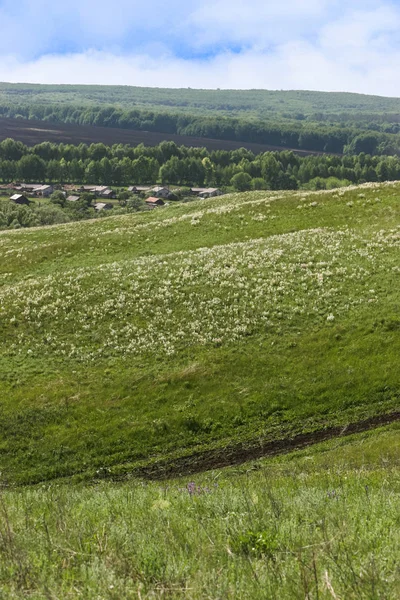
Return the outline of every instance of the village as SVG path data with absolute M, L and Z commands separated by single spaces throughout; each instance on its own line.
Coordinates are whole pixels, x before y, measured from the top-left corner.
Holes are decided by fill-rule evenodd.
M 116 204 L 121 196 L 126 197 L 139 197 L 143 198 L 146 206 L 150 209 L 163 207 L 170 201 L 178 200 L 184 197 L 191 199 L 204 199 L 224 195 L 220 189 L 211 187 L 205 188 L 196 187 L 188 188 L 171 187 L 167 185 L 150 185 L 146 186 L 132 185 L 128 187 L 115 189 L 104 185 L 81 185 L 77 184 L 55 185 L 39 183 L 11 183 L 1 188 L 2 195 L 11 194 L 8 199 L 13 203 L 19 205 L 31 205 L 35 200 L 49 198 L 55 192 L 60 192 L 64 195 L 66 202 L 71 203 L 79 202 L 83 194 L 91 194 L 93 198 L 92 206 L 97 212 L 112 209 Z

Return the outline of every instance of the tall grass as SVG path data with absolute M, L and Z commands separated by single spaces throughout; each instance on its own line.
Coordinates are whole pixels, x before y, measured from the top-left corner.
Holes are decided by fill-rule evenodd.
M 87 487 L 52 484 L 3 492 L 0 499 L 0 587 L 3 598 L 84 598 L 89 600 L 103 598 L 275 599 L 280 598 L 395 600 L 400 594 L 400 546 L 399 523 L 400 490 L 399 465 L 399 426 L 392 426 L 382 430 L 328 443 L 272 461 L 248 464 L 238 469 L 209 473 L 193 480 L 177 480 L 162 484 L 133 481 L 120 485 L 102 483 Z

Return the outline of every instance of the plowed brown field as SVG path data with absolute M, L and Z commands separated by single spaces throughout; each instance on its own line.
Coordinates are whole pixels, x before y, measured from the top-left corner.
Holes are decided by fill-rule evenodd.
M 57 143 L 77 144 L 82 143 L 97 143 L 101 142 L 107 145 L 123 143 L 135 146 L 141 143 L 152 147 L 163 141 L 173 141 L 177 144 L 193 147 L 204 147 L 210 150 L 233 150 L 241 148 L 246 148 L 257 154 L 268 151 L 277 151 L 288 150 L 288 148 L 244 142 L 213 139 L 162 133 L 123 129 L 70 124 L 52 124 L 47 122 L 19 119 L 9 119 L 1 118 L 0 123 L 0 141 L 10 137 L 29 146 L 46 141 Z M 317 152 L 292 150 L 300 155 L 321 154 Z

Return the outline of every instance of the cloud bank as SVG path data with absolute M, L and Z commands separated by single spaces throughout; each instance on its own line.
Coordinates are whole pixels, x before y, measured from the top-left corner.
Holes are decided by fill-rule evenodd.
M 334 91 L 351 91 L 383 95 L 400 96 L 400 81 L 397 76 L 400 57 L 400 2 L 348 0 L 345 9 L 339 0 L 286 0 L 279 3 L 271 0 L 208 0 L 187 2 L 172 0 L 167 4 L 159 0 L 150 0 L 146 3 L 129 0 L 116 0 L 112 3 L 92 0 L 71 0 L 66 4 L 55 4 L 46 0 L 22 0 L 17 3 L 7 0 L 0 3 L 0 80 L 16 82 L 117 84 L 161 87 L 303 89 Z

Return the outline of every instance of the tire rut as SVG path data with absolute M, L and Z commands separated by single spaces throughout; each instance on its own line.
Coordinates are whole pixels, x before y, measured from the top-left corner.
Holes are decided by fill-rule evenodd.
M 222 468 L 239 465 L 250 461 L 266 457 L 271 457 L 297 450 L 328 440 L 363 432 L 396 422 L 400 420 L 400 411 L 376 416 L 343 426 L 336 426 L 308 433 L 300 434 L 290 438 L 262 442 L 256 446 L 246 446 L 242 445 L 234 446 L 229 446 L 223 449 L 201 452 L 171 461 L 161 461 L 151 466 L 135 469 L 132 474 L 148 480 L 163 480 L 181 476 L 185 476 Z

